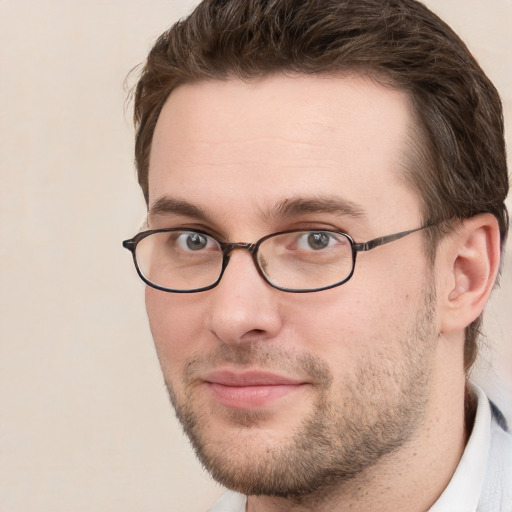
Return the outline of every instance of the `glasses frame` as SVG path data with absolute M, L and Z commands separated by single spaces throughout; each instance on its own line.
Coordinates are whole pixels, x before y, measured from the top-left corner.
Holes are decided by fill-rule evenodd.
M 232 252 L 237 249 L 247 250 L 251 254 L 253 262 L 259 274 L 266 283 L 278 290 L 290 293 L 310 293 L 335 288 L 347 282 L 354 274 L 357 255 L 360 252 L 365 252 L 405 237 L 413 233 L 432 227 L 434 224 L 428 224 L 421 227 L 376 238 L 366 242 L 358 243 L 348 234 L 342 231 L 323 229 L 296 229 L 277 232 L 264 236 L 254 243 L 233 243 L 221 241 L 207 232 L 195 229 L 177 228 L 168 228 L 148 230 L 139 233 L 132 238 L 122 242 L 123 247 L 131 252 L 138 275 L 145 283 L 153 288 L 166 292 L 175 293 L 195 293 L 210 290 L 218 285 L 227 267 Z M 278 286 L 270 281 L 261 269 L 257 259 L 259 248 L 264 241 L 280 235 L 297 232 L 317 232 L 315 231 L 341 235 L 347 238 L 351 246 L 352 254 L 352 267 L 348 276 L 342 280 L 331 285 L 312 289 L 292 289 Z M 143 239 L 156 233 L 169 232 L 179 232 L 192 232 L 197 233 L 213 239 L 218 243 L 223 253 L 222 266 L 217 280 L 209 286 L 188 290 L 180 290 L 163 287 L 149 281 L 140 270 L 136 256 L 136 247 Z

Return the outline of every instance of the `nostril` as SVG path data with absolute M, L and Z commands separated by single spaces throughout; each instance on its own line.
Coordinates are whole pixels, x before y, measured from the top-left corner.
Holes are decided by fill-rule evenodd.
M 248 344 L 261 343 L 259 342 L 265 341 L 271 338 L 272 334 L 262 329 L 254 329 L 245 333 L 241 336 L 240 341 L 241 342 Z

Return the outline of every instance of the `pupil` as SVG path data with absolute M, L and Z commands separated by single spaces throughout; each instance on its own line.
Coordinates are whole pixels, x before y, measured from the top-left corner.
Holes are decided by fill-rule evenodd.
M 192 250 L 196 250 L 204 248 L 206 245 L 206 239 L 207 238 L 202 235 L 196 233 L 191 235 L 187 237 L 187 247 Z
M 311 233 L 308 237 L 308 242 L 310 247 L 316 250 L 322 249 L 328 246 L 330 238 L 326 233 Z

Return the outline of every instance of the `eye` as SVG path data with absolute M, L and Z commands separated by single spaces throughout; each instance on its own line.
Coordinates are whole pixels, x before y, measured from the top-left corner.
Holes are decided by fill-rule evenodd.
M 188 251 L 201 251 L 201 250 L 214 248 L 216 244 L 214 240 L 208 236 L 200 233 L 192 232 L 186 232 L 177 236 L 176 241 L 177 245 L 183 250 Z
M 302 250 L 311 250 L 318 251 L 337 244 L 341 242 L 334 233 L 324 232 L 318 231 L 320 232 L 305 232 L 298 238 L 297 243 L 297 249 Z

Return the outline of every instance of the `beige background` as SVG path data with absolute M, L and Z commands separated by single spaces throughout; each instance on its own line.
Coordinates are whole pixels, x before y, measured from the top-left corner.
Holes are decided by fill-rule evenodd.
M 142 284 L 136 276 L 128 253 L 121 248 L 121 240 L 134 235 L 144 217 L 144 207 L 132 166 L 132 132 L 129 107 L 125 112 L 124 76 L 143 59 L 154 40 L 168 25 L 188 12 L 194 1 L 153 0 L 73 1 L 0 0 L 0 160 L 2 184 L 0 191 L 1 238 L 0 443 L 0 512 L 171 511 L 201 511 L 221 490 L 202 473 L 169 407 L 145 317 Z M 510 136 L 512 113 L 512 31 L 512 3 L 508 0 L 430 0 L 425 2 L 449 21 L 470 46 L 504 96 Z M 488 310 L 487 356 L 479 364 L 479 380 L 512 419 L 512 261 L 509 253 L 501 288 Z

